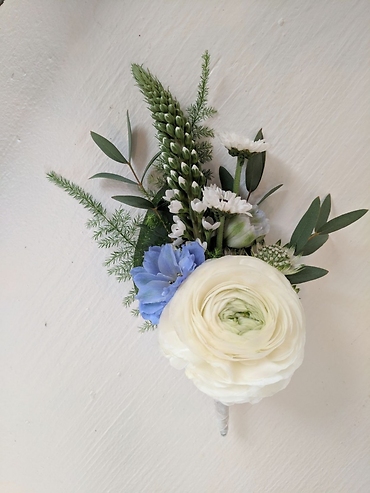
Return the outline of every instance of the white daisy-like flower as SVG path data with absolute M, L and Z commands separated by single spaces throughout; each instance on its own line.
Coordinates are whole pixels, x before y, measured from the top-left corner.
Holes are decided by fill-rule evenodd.
M 171 232 L 168 236 L 171 238 L 176 240 L 182 237 L 186 229 L 186 225 L 182 222 L 178 216 L 174 215 L 173 217 L 174 223 L 171 227 Z
M 205 230 L 211 231 L 215 231 L 219 227 L 221 223 L 220 222 L 216 222 L 210 217 L 204 218 L 203 216 L 202 221 L 202 226 L 203 226 Z
M 178 200 L 171 200 L 168 206 L 169 211 L 173 214 L 175 214 L 179 213 L 182 208 L 182 203 Z
M 221 135 L 220 134 L 220 139 L 223 145 L 228 149 L 236 149 L 240 151 L 248 151 L 251 153 L 256 152 L 260 153 L 265 151 L 268 149 L 268 145 L 264 139 L 259 140 L 255 141 L 249 139 L 245 137 L 239 136 L 233 133 L 226 133 Z
M 203 188 L 203 198 L 202 202 L 207 208 L 214 209 L 218 210 L 225 213 L 234 214 L 245 214 L 252 215 L 248 212 L 253 206 L 239 196 L 234 193 L 230 191 L 225 191 L 218 187 L 214 184 Z

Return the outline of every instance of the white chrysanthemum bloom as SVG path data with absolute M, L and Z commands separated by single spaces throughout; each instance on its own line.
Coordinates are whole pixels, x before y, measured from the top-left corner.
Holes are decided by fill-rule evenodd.
M 251 140 L 245 137 L 239 136 L 233 133 L 227 133 L 220 135 L 220 139 L 223 145 L 228 149 L 236 149 L 240 151 L 248 151 L 251 153 L 256 152 L 260 153 L 266 151 L 268 148 L 268 144 L 263 139 L 256 141 Z
M 181 238 L 186 230 L 186 225 L 182 222 L 178 216 L 174 215 L 173 218 L 174 222 L 171 227 L 171 232 L 168 236 L 173 239 L 177 240 Z
M 205 230 L 211 231 L 215 231 L 219 227 L 221 223 L 220 222 L 216 222 L 210 217 L 204 218 L 203 216 L 202 220 L 202 224 Z
M 169 211 L 173 214 L 178 214 L 183 207 L 182 204 L 179 200 L 171 200 L 168 206 Z
M 198 267 L 181 285 L 163 311 L 158 325 L 160 346 L 172 365 L 178 369 L 185 368 L 185 373 L 199 389 L 214 399 L 226 405 L 248 402 L 257 403 L 263 398 L 272 395 L 286 387 L 296 369 L 301 365 L 304 353 L 305 329 L 303 309 L 298 296 L 284 275 L 272 266 L 254 257 L 242 256 L 225 256 L 220 258 L 208 260 Z
M 218 187 L 214 184 L 203 188 L 203 198 L 202 202 L 207 208 L 214 209 L 218 210 L 225 213 L 234 214 L 246 214 L 250 215 L 248 211 L 253 207 L 245 200 L 238 196 L 234 193 L 230 191 L 225 191 Z

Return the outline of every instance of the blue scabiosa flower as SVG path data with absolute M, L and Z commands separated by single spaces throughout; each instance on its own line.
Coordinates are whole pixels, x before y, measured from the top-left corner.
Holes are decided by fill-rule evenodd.
M 180 248 L 176 248 L 171 244 L 150 247 L 144 254 L 143 266 L 131 269 L 131 275 L 138 290 L 137 298 L 139 301 L 139 311 L 143 318 L 148 320 L 154 324 L 158 324 L 162 312 L 164 308 L 171 299 L 182 282 L 201 264 L 205 261 L 205 255 L 203 247 L 197 242 L 188 242 Z

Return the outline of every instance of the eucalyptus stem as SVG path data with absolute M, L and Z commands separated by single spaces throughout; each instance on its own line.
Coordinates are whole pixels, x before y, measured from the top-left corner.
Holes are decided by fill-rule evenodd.
M 237 159 L 237 163 L 235 175 L 233 188 L 233 192 L 239 195 L 240 187 L 241 175 L 241 171 L 245 160 L 243 156 L 239 155 L 238 155 Z

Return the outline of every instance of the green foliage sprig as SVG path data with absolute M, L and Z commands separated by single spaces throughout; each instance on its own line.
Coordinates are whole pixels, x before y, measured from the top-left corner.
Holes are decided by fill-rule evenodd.
M 82 188 L 52 171 L 47 174 L 48 179 L 56 185 L 64 190 L 92 214 L 92 218 L 88 220 L 87 227 L 94 230 L 93 237 L 100 248 L 115 249 L 110 254 L 105 263 L 108 269 L 108 273 L 115 276 L 119 282 L 130 280 L 130 271 L 133 266 L 133 258 L 140 229 L 141 217 L 132 217 L 128 212 L 121 208 L 117 209 L 110 216 L 101 203 L 94 199 L 89 193 L 85 192 Z

